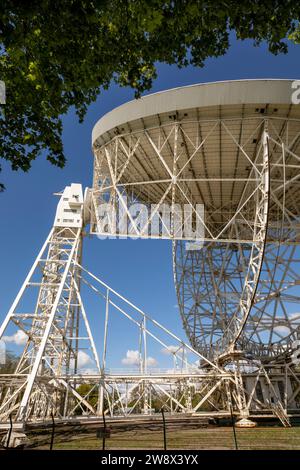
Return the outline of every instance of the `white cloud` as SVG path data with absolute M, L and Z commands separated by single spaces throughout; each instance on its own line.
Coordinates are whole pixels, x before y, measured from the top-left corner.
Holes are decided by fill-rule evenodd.
M 282 325 L 283 326 L 277 326 L 274 328 L 274 332 L 278 334 L 279 336 L 284 337 L 290 334 L 291 332 L 290 328 L 287 327 Z
M 94 365 L 94 360 L 84 351 L 80 350 L 78 351 L 77 360 L 77 368 L 79 372 L 79 374 L 83 374 L 88 373 L 93 369 L 86 367 L 84 367 L 91 364 Z M 75 361 L 73 357 L 70 361 L 70 367 L 71 369 L 75 367 Z
M 151 367 L 152 365 L 153 367 L 158 365 L 158 363 L 156 359 L 150 356 L 147 359 L 147 365 Z
M 5 343 L 14 343 L 17 345 L 23 345 L 27 343 L 28 337 L 23 331 L 19 329 L 16 333 L 10 336 L 3 336 L 3 338 L 2 338 Z
M 140 363 L 140 355 L 138 350 L 127 350 L 126 355 L 121 361 L 123 365 L 129 365 L 138 366 Z M 150 356 L 147 359 L 147 365 L 150 366 L 155 366 L 158 364 L 155 358 L 154 358 Z
M 291 321 L 295 321 L 295 322 L 300 320 L 300 313 L 298 312 L 294 312 L 296 313 L 291 313 L 287 316 L 289 316 L 289 319 L 293 320 Z
M 169 355 L 179 352 L 181 346 L 171 345 L 167 346 L 167 347 L 162 349 L 161 352 L 164 354 Z
M 127 350 L 126 357 L 123 358 L 121 362 L 125 365 L 139 365 L 140 361 L 139 356 L 139 351 L 135 350 Z
M 85 352 L 81 350 L 80 349 L 78 353 L 77 362 L 78 368 L 81 368 L 86 366 L 87 365 L 92 363 L 92 360 L 90 356 Z

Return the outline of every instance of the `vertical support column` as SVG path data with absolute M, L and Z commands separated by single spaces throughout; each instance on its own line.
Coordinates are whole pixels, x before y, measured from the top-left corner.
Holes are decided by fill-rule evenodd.
M 177 170 L 177 164 L 178 142 L 178 123 L 175 123 L 174 128 L 174 149 L 173 158 L 172 179 L 172 186 L 171 207 L 171 225 L 170 230 L 174 237 L 175 233 L 175 207 L 176 193 L 177 173 L 176 168 Z
M 143 339 L 143 371 L 144 375 L 147 375 L 148 370 L 147 365 L 147 343 L 146 322 L 146 317 L 143 317 L 142 327 Z M 149 414 L 150 409 L 149 404 L 149 385 L 147 381 L 144 381 L 144 401 L 143 399 L 144 406 L 143 404 L 144 412 L 145 414 Z
M 80 240 L 81 233 L 81 229 L 78 229 L 76 238 L 75 238 L 60 282 L 51 310 L 43 335 L 38 351 L 36 356 L 29 376 L 28 376 L 26 388 L 21 402 L 18 416 L 19 420 L 24 420 L 26 416 L 26 413 L 29 402 L 30 396 L 33 386 L 35 380 L 41 363 L 46 345 L 53 323 L 56 313 L 59 301 L 61 297 L 64 286 L 70 269 L 71 263 L 75 261 L 74 255 L 78 249 L 78 244 Z
M 237 368 L 235 371 L 235 380 L 236 388 L 237 402 L 240 414 L 244 418 L 248 417 L 249 412 L 246 401 L 245 393 L 244 389 L 242 376 L 241 374 L 239 362 L 237 364 Z
M 102 416 L 104 409 L 104 399 L 105 377 L 106 360 L 107 346 L 107 335 L 108 331 L 109 309 L 109 289 L 107 289 L 106 294 L 106 299 L 105 320 L 104 327 L 103 350 L 102 359 L 101 376 L 102 376 L 100 381 L 99 388 L 98 414 Z
M 257 204 L 255 222 L 253 241 L 249 261 L 249 265 L 240 301 L 240 306 L 235 321 L 236 325 L 233 331 L 229 332 L 233 337 L 228 350 L 232 353 L 235 349 L 247 322 L 254 300 L 259 280 L 263 262 L 267 232 L 269 206 L 270 190 L 269 155 L 269 142 L 267 128 L 267 121 L 265 121 L 265 126 L 262 137 L 262 141 L 263 153 L 262 157 L 263 163 L 261 172 L 259 176 L 258 187 L 258 200 Z M 257 159 L 256 157 L 255 164 Z
M 285 377 L 284 384 L 284 405 L 285 413 L 287 413 L 288 403 L 288 366 L 286 363 L 284 366 L 284 373 Z
M 264 170 L 265 170 L 263 175 L 264 181 L 264 219 L 266 220 L 267 218 L 269 202 L 268 200 L 269 198 L 270 183 L 269 166 L 269 144 L 267 128 L 267 120 L 265 123 L 265 128 L 263 134 L 263 164 Z

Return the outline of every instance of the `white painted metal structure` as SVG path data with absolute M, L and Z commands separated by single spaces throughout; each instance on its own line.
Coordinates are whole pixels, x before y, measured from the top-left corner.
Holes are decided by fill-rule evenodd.
M 93 186 L 83 197 L 81 186 L 73 184 L 65 189 L 58 206 L 53 228 L 0 329 L 0 338 L 12 322 L 29 337 L 16 371 L 8 376 L 0 376 L 2 387 L 1 418 L 5 423 L 12 412 L 16 421 L 46 420 L 53 412 L 57 418 L 74 418 L 80 408 L 93 417 L 105 413 L 129 415 L 138 412 L 152 414 L 152 401 L 158 398 L 169 411 L 229 413 L 231 408 L 241 416 L 275 413 L 284 425 L 288 425 L 287 413 L 300 407 L 300 379 L 291 357 L 299 331 L 299 278 L 300 154 L 300 107 L 292 103 L 292 80 L 245 80 L 189 86 L 150 95 L 123 105 L 104 116 L 94 127 L 92 141 L 95 158 Z M 191 346 L 176 337 L 81 266 L 81 246 L 84 226 L 90 224 L 91 234 L 173 239 L 174 275 L 181 316 Z M 139 373 L 108 373 L 106 359 L 110 309 L 114 309 L 137 327 L 139 334 Z M 80 292 L 84 283 L 104 301 L 103 349 L 101 362 L 98 357 Z M 172 351 L 174 366 L 172 371 L 155 373 L 147 368 L 147 337 L 168 348 L 171 341 L 179 346 Z M 78 360 L 84 340 L 88 343 L 97 372 L 83 377 L 78 373 Z M 27 287 L 38 287 L 36 307 L 31 313 L 17 310 Z M 105 226 L 98 208 L 105 203 L 116 211 Z M 152 210 L 139 217 L 130 209 L 130 205 L 140 203 Z M 201 249 L 186 250 L 186 238 L 202 243 Z M 84 398 L 76 391 L 81 382 L 92 385 Z M 187 237 L 186 223 L 193 229 L 200 223 L 204 229 L 201 236 L 192 230 Z M 42 268 L 42 280 L 33 281 L 37 268 Z M 169 207 L 169 224 L 163 218 L 165 207 Z M 92 406 L 90 398 L 97 391 L 97 406 Z M 79 330 L 80 321 L 85 326 L 85 337 Z M 197 209 L 204 204 L 204 213 Z

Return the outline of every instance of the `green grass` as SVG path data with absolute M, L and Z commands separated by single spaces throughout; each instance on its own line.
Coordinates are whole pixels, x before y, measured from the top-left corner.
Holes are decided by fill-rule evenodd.
M 262 428 L 242 429 L 236 429 L 238 448 L 244 450 L 283 449 L 287 450 L 300 449 L 300 427 L 289 428 L 277 427 L 260 427 Z M 217 428 L 193 429 L 167 432 L 167 449 L 234 449 L 234 441 L 232 428 L 228 427 L 215 427 Z M 110 438 L 106 439 L 106 449 L 110 450 L 117 449 L 157 449 L 163 449 L 163 436 L 162 431 L 155 431 L 139 430 L 137 431 L 128 431 L 112 433 Z M 55 438 L 54 445 L 54 449 L 61 450 L 74 449 L 102 449 L 102 440 L 90 434 L 82 434 L 69 437 L 67 441 L 62 435 Z M 47 449 L 49 445 L 44 445 L 35 448 Z

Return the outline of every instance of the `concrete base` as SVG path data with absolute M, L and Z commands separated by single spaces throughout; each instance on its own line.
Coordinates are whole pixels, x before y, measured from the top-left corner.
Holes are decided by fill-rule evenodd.
M 8 431 L 6 435 L 3 437 L 2 442 L 3 446 L 10 448 L 21 448 L 25 446 L 25 445 L 29 443 L 29 439 L 28 438 L 24 433 L 12 431 L 10 435 L 10 431 Z
M 247 418 L 243 418 L 236 422 L 235 426 L 239 428 L 252 428 L 257 426 L 257 423 Z

